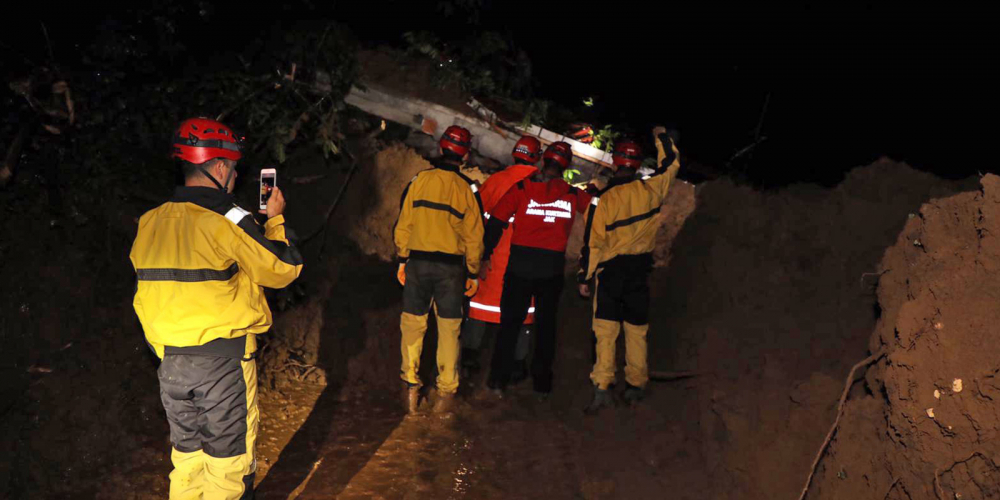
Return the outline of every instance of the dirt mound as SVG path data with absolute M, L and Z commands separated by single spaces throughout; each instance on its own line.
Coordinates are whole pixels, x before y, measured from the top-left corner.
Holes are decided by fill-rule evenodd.
M 871 392 L 848 403 L 841 430 L 820 467 L 811 498 L 976 499 L 1000 498 L 1000 472 L 998 468 L 1000 413 L 996 400 L 1000 398 L 1000 346 L 993 340 L 991 327 L 1000 323 L 1000 193 L 1000 178 L 989 174 L 981 180 L 982 190 L 930 201 L 910 216 L 895 244 L 887 250 L 879 268 L 878 299 L 883 311 L 869 345 L 870 351 L 887 353 L 867 374 L 866 381 Z
M 377 256 L 383 260 L 390 261 L 395 259 L 395 246 L 393 238 L 393 228 L 399 213 L 399 204 L 403 191 L 410 180 L 421 171 L 432 167 L 430 163 L 412 149 L 400 144 L 394 144 L 378 152 L 370 162 L 361 168 L 367 169 L 368 180 L 360 182 L 345 195 L 345 201 L 341 217 L 353 222 L 344 226 L 347 233 L 359 246 L 364 253 Z M 476 167 L 462 168 L 462 173 L 477 182 L 484 182 L 487 176 Z
M 762 192 L 721 179 L 697 187 L 696 208 L 674 239 L 669 266 L 653 274 L 654 304 L 650 335 L 650 362 L 652 369 L 688 369 L 702 373 L 695 394 L 706 472 L 719 483 L 720 493 L 712 498 L 755 499 L 794 498 L 808 473 L 809 465 L 831 422 L 843 381 L 851 365 L 865 357 L 865 349 L 876 321 L 876 302 L 871 285 L 885 248 L 893 244 L 909 215 L 929 199 L 959 192 L 966 185 L 946 181 L 887 160 L 854 170 L 834 190 L 806 184 Z

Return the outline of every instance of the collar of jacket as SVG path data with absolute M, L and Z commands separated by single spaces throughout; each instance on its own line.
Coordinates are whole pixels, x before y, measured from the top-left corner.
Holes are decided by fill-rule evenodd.
M 430 161 L 434 168 L 445 170 L 458 173 L 459 171 L 459 165 L 452 163 L 444 161 L 443 159 L 438 158 Z
M 236 203 L 232 194 L 221 191 L 215 188 L 200 186 L 178 186 L 170 200 L 171 202 L 180 203 L 192 203 L 201 207 L 215 211 L 222 210 L 222 214 Z

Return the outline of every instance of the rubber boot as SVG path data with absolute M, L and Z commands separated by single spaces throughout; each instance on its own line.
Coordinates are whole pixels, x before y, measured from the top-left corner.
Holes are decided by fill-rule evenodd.
M 404 403 L 408 413 L 412 415 L 417 413 L 419 404 L 419 398 L 420 396 L 419 391 L 420 387 L 419 385 L 404 383 Z
M 602 389 L 595 387 L 594 399 L 589 406 L 584 409 L 584 413 L 587 415 L 595 415 L 600 412 L 601 409 L 606 408 L 611 408 L 615 406 L 615 402 L 609 389 Z
M 437 400 L 433 408 L 433 413 L 440 414 L 451 413 L 455 395 L 454 393 L 444 393 L 438 392 Z
M 639 402 L 643 399 L 644 395 L 643 389 L 639 387 L 633 386 L 631 384 L 627 384 L 626 388 L 622 394 L 622 398 L 626 403 L 630 405 L 634 405 Z

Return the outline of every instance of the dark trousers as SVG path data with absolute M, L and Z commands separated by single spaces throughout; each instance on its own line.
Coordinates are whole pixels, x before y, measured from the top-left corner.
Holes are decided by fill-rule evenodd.
M 256 398 L 256 361 L 194 354 L 166 354 L 158 369 L 161 399 L 170 426 L 170 439 L 174 449 L 170 457 L 175 469 L 170 474 L 170 498 L 201 498 L 252 499 L 255 467 L 254 447 L 257 435 L 259 415 Z
M 509 382 L 514 360 L 518 333 L 526 316 L 533 296 L 535 300 L 535 347 L 531 368 L 534 390 L 545 393 L 552 392 L 552 366 L 555 354 L 556 321 L 559 300 L 564 284 L 563 274 L 540 278 L 525 278 L 509 272 L 504 276 L 504 287 L 501 300 L 501 320 L 492 362 L 490 376 L 490 386 L 503 389 Z
M 597 284 L 595 303 L 595 318 L 617 322 L 625 322 L 637 325 L 647 325 L 650 303 L 649 275 L 652 268 L 652 259 L 650 254 L 633 255 L 620 256 L 608 262 L 600 272 Z
M 436 307 L 435 313 L 438 317 L 450 319 L 461 319 L 463 315 L 466 270 L 464 265 L 447 262 L 438 262 L 413 258 L 408 261 L 405 271 L 406 281 L 403 292 L 403 312 L 419 316 L 428 314 L 433 300 Z

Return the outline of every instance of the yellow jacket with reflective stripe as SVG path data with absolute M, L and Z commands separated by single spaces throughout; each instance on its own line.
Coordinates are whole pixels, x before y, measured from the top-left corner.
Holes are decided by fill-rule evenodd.
M 655 139 L 658 155 L 657 159 L 659 167 L 652 175 L 621 183 L 614 183 L 592 199 L 588 214 L 581 259 L 580 282 L 589 280 L 601 264 L 622 255 L 640 255 L 652 252 L 660 220 L 657 216 L 680 166 L 678 150 L 665 134 Z M 670 154 L 665 151 L 664 140 L 669 144 Z
M 411 258 L 434 260 L 464 264 L 470 274 L 478 274 L 483 248 L 483 232 L 482 207 L 477 188 L 473 181 L 460 173 L 457 166 L 436 161 L 433 168 L 418 173 L 410 182 L 403 194 L 400 206 L 400 213 L 394 229 L 394 238 L 399 259 L 402 263 Z
M 253 334 L 267 331 L 272 322 L 272 316 L 261 287 L 283 288 L 297 278 L 302 268 L 302 256 L 286 239 L 283 216 L 272 217 L 261 229 L 250 213 L 235 205 L 231 196 L 213 188 L 197 187 L 179 187 L 170 201 L 146 213 L 140 218 L 138 231 L 130 256 L 137 278 L 134 308 L 143 327 L 147 341 L 159 357 L 172 351 L 207 354 L 237 350 L 236 355 L 254 351 Z

